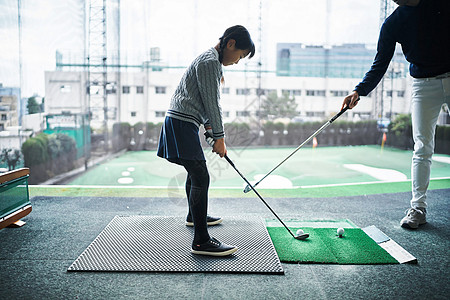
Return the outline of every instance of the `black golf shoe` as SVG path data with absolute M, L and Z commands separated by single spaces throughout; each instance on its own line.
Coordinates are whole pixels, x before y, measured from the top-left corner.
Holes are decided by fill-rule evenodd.
M 238 249 L 236 246 L 228 245 L 219 241 L 218 240 L 214 238 L 210 238 L 208 241 L 202 244 L 194 244 L 193 242 L 191 252 L 194 254 L 202 255 L 217 256 L 225 256 L 230 255 L 237 251 Z
M 219 224 L 223 221 L 223 219 L 219 217 L 215 217 L 207 216 L 207 225 L 209 226 L 213 226 Z M 190 226 L 190 227 L 194 226 L 194 224 L 192 219 L 193 218 L 188 216 L 185 223 L 186 226 Z

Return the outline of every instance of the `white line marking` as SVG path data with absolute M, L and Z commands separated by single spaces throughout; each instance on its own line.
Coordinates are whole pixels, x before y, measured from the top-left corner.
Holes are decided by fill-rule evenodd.
M 433 160 L 438 162 L 450 164 L 450 157 L 438 156 L 433 156 L 432 159 Z
M 134 179 L 130 177 L 124 177 L 120 178 L 116 181 L 120 184 L 129 184 L 133 183 Z
M 348 169 L 349 169 L 362 173 L 366 174 L 380 180 L 385 181 L 383 180 L 398 181 L 403 181 L 407 179 L 406 175 L 398 171 L 390 169 L 386 169 L 371 167 L 365 165 L 359 164 L 344 164 L 343 166 Z
M 118 188 L 116 189 L 131 188 L 159 189 L 179 188 L 180 189 L 185 187 L 183 186 L 147 186 L 143 185 L 123 186 L 116 186 L 94 185 L 29 185 L 29 187 L 40 188 L 55 188 L 59 189 L 64 188 L 64 189 L 73 188 L 100 189 L 99 188 L 111 189 Z M 349 186 L 390 183 L 398 183 L 403 181 L 374 181 L 372 182 L 364 182 L 348 183 L 328 184 L 320 185 L 298 186 L 293 186 L 292 189 L 298 189 L 319 188 L 328 187 Z M 213 186 L 209 188 L 218 190 L 223 189 L 236 189 L 240 190 L 244 188 L 241 186 L 215 187 Z M 445 180 L 450 179 L 450 177 L 440 177 L 436 178 L 432 178 L 429 180 Z M 411 180 L 409 179 L 402 182 L 411 182 Z

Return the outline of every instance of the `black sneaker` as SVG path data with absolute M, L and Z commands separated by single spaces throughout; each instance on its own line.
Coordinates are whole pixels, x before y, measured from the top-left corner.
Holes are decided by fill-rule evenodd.
M 223 219 L 219 217 L 215 217 L 207 216 L 207 225 L 209 226 L 213 226 L 219 224 L 223 221 Z M 194 225 L 193 220 L 192 222 L 192 217 L 187 217 L 185 224 L 187 226 L 193 227 Z
M 202 255 L 219 256 L 225 256 L 230 255 L 238 250 L 237 246 L 228 245 L 224 243 L 220 242 L 216 239 L 214 238 L 210 238 L 206 243 L 200 244 L 192 244 L 192 247 L 191 252 L 194 254 Z

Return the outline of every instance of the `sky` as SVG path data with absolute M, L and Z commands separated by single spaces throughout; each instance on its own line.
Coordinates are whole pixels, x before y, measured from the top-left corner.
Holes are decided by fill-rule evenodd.
M 216 44 L 226 28 L 238 24 L 245 26 L 249 31 L 256 45 L 256 55 L 246 63 L 250 66 L 261 60 L 264 69 L 271 70 L 275 69 L 277 43 L 301 43 L 311 45 L 354 43 L 376 44 L 380 23 L 380 0 L 374 0 L 223 0 L 107 0 L 108 16 L 107 23 L 108 39 L 107 46 L 109 52 L 117 52 L 119 23 L 116 14 L 120 3 L 120 47 L 122 63 L 146 60 L 150 48 L 159 46 L 162 60 L 167 65 L 186 66 L 200 53 Z M 72 57 L 82 57 L 85 43 L 85 0 L 21 0 L 21 57 L 19 53 L 18 0 L 0 0 L 0 83 L 7 87 L 19 87 L 22 75 L 22 97 L 29 97 L 34 95 L 45 96 L 45 85 L 44 72 L 55 70 L 55 52 L 59 51 Z M 22 73 L 19 68 L 19 56 L 22 60 Z

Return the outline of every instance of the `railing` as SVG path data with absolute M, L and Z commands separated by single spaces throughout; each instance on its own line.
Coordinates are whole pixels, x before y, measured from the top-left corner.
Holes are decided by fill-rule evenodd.
M 25 224 L 21 219 L 30 213 L 32 209 L 29 199 L 28 183 L 29 171 L 28 167 L 15 170 L 1 174 L 0 175 L 0 229 L 10 226 L 11 227 L 19 227 Z

